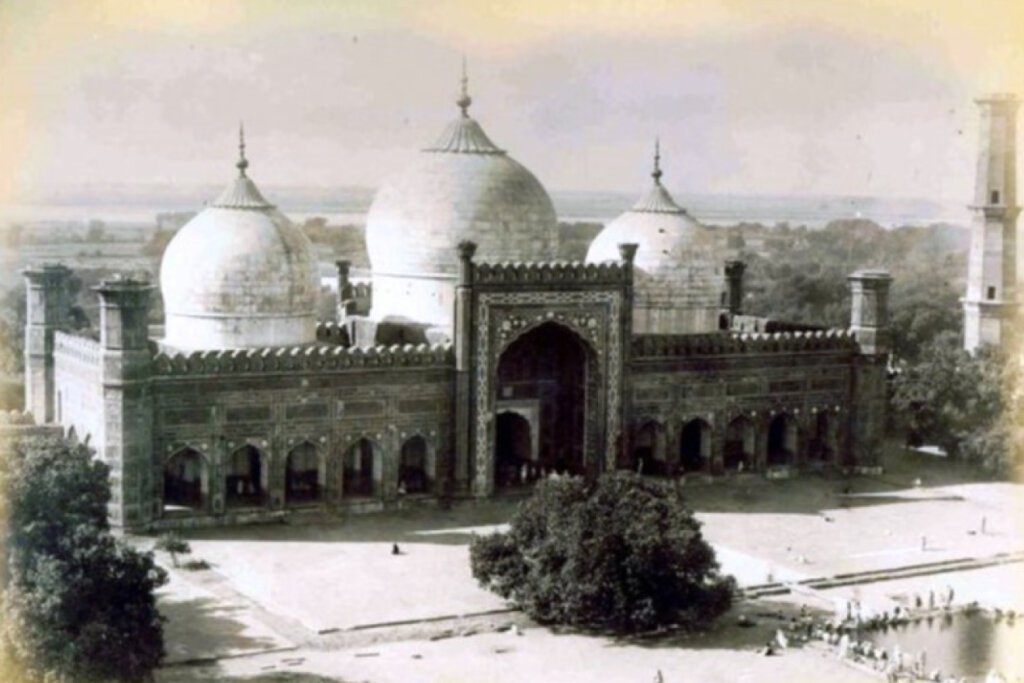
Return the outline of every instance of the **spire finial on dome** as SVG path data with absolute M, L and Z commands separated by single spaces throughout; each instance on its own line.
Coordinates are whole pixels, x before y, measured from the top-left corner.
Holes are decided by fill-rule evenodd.
M 655 145 L 654 164 L 653 170 L 651 175 L 656 184 L 660 185 L 660 181 L 662 176 L 662 172 L 660 166 L 660 139 L 656 137 Z
M 246 177 L 246 170 L 249 164 L 245 156 L 245 150 L 244 127 L 243 123 L 240 120 L 239 131 L 239 159 L 236 165 L 242 177 Z
M 462 117 L 468 117 L 468 109 L 472 102 L 472 100 L 468 93 L 468 88 L 467 65 L 466 58 L 463 54 L 462 63 L 461 90 L 460 95 L 456 102 L 461 111 Z

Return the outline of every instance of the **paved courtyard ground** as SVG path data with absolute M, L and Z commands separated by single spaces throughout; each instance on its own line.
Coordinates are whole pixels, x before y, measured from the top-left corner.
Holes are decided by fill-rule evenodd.
M 869 677 L 811 646 L 769 659 L 755 654 L 775 626 L 740 630 L 732 614 L 706 636 L 650 643 L 616 642 L 600 637 L 553 633 L 505 610 L 504 601 L 477 587 L 469 572 L 468 545 L 475 533 L 487 533 L 508 520 L 516 502 L 499 500 L 442 510 L 420 510 L 319 523 L 210 530 L 190 535 L 194 556 L 211 562 L 212 570 L 196 572 L 173 571 L 174 581 L 161 592 L 161 607 L 169 617 L 167 636 L 170 665 L 161 671 L 160 681 L 245 680 L 447 681 L 650 681 L 660 668 L 666 681 L 865 680 Z M 954 464 L 894 453 L 884 477 L 847 479 L 811 475 L 792 480 L 768 481 L 752 476 L 736 481 L 683 486 L 726 570 L 745 585 L 819 577 L 1024 551 L 1022 485 L 978 481 Z M 1023 563 L 871 583 L 821 591 L 801 590 L 786 597 L 744 603 L 740 610 L 791 609 L 802 603 L 824 612 L 850 598 L 884 606 L 900 596 L 953 584 L 959 599 L 1022 609 Z M 518 622 L 524 636 L 492 632 L 505 623 Z M 392 543 L 399 543 L 402 555 L 391 555 Z

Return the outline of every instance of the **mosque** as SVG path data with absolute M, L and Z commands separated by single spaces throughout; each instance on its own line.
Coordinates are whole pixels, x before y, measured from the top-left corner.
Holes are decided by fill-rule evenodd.
M 852 310 L 849 328 L 828 329 L 743 314 L 743 264 L 716 256 L 712 232 L 676 203 L 664 186 L 657 153 L 651 183 L 636 203 L 595 237 L 584 262 L 551 261 L 560 239 L 553 203 L 538 178 L 492 141 L 471 114 L 464 80 L 457 114 L 438 139 L 377 191 L 365 228 L 373 279 L 367 286 L 350 281 L 348 262 L 338 260 L 338 318 L 317 321 L 318 264 L 310 240 L 256 188 L 242 142 L 236 175 L 221 194 L 175 235 L 163 257 L 159 281 L 166 317 L 161 335 L 148 325 L 153 285 L 124 275 L 96 287 L 100 303 L 99 333 L 93 337 L 67 331 L 69 269 L 55 263 L 27 268 L 28 316 L 26 331 L 26 407 L 36 418 L 88 442 L 112 469 L 111 523 L 128 530 L 269 520 L 306 511 L 347 513 L 486 497 L 523 488 L 553 472 L 592 475 L 618 468 L 693 480 L 722 477 L 785 476 L 813 468 L 875 469 L 884 422 L 889 274 L 862 270 L 849 276 Z

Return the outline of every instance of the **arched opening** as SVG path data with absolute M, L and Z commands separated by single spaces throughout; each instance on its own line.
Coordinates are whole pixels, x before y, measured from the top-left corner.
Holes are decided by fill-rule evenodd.
M 166 461 L 164 468 L 163 507 L 164 512 L 182 511 L 187 510 L 199 511 L 204 509 L 208 498 L 208 472 L 205 458 L 197 450 L 187 448 L 178 452 Z
M 797 426 L 795 420 L 788 415 L 784 413 L 773 418 L 769 426 L 767 461 L 769 465 L 785 465 L 792 464 L 795 460 L 797 449 Z
M 815 418 L 813 434 L 808 443 L 808 459 L 823 462 L 834 462 L 836 454 L 836 435 L 835 422 L 827 412 L 819 412 Z
M 654 421 L 645 422 L 635 433 L 632 444 L 633 466 L 637 472 L 643 474 L 661 476 L 665 474 L 665 432 L 663 427 Z
M 694 419 L 684 425 L 680 440 L 680 465 L 683 472 L 698 472 L 706 470 L 710 453 L 710 427 L 704 420 Z
M 596 373 L 590 349 L 575 333 L 558 323 L 545 323 L 521 336 L 502 353 L 498 366 L 497 394 L 501 400 L 520 400 L 535 401 L 539 406 L 537 449 L 532 460 L 540 470 L 582 475 L 586 470 L 585 456 L 587 440 L 585 417 L 588 405 L 588 384 L 595 381 Z M 495 455 L 495 482 L 500 486 L 519 481 L 523 467 L 522 448 L 518 443 L 523 427 L 509 417 L 496 430 Z M 519 468 L 520 475 L 509 478 L 500 472 L 510 472 L 513 467 Z
M 726 470 L 745 470 L 750 468 L 754 461 L 755 437 L 755 429 L 753 424 L 748 418 L 741 416 L 732 420 L 727 427 L 723 451 L 723 463 Z
M 378 495 L 379 489 L 378 483 L 381 476 L 379 458 L 373 443 L 368 439 L 362 438 L 350 447 L 345 453 L 343 465 L 343 482 L 342 491 L 344 497 L 362 497 Z
M 287 504 L 297 504 L 315 502 L 320 500 L 322 494 L 321 475 L 318 452 L 315 446 L 308 442 L 303 442 L 289 452 L 286 465 L 285 498 Z
M 256 447 L 249 445 L 245 445 L 238 449 L 230 456 L 226 478 L 226 503 L 228 507 L 245 507 L 262 506 L 266 504 L 268 497 L 268 471 L 263 454 Z
M 432 469 L 429 462 L 429 455 L 427 442 L 422 436 L 416 435 L 406 441 L 401 448 L 399 468 L 399 490 L 410 494 L 421 493 L 430 493 L 433 485 Z
M 508 411 L 498 414 L 496 422 L 495 468 L 495 486 L 506 487 L 526 483 L 537 474 L 530 471 L 534 466 L 532 455 L 532 436 L 529 421 L 517 412 Z

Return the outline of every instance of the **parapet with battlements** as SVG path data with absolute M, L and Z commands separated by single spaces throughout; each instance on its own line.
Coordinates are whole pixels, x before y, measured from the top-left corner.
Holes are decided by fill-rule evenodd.
M 621 284 L 627 282 L 630 275 L 630 269 L 619 262 L 589 263 L 574 261 L 555 261 L 551 262 L 517 262 L 473 263 L 473 283 L 486 285 L 551 283 L 566 284 L 576 283 L 585 284 Z
M 153 371 L 156 376 L 210 375 L 309 371 L 342 371 L 351 369 L 443 367 L 454 364 L 451 344 L 422 345 L 380 346 L 365 348 L 324 345 L 251 349 L 198 351 L 187 354 L 160 352 L 153 358 Z
M 764 333 L 717 333 L 686 335 L 638 335 L 633 338 L 632 353 L 634 358 L 654 358 L 775 353 L 790 353 L 814 351 L 856 351 L 857 343 L 852 331 L 844 329 L 829 329 L 823 330 Z

